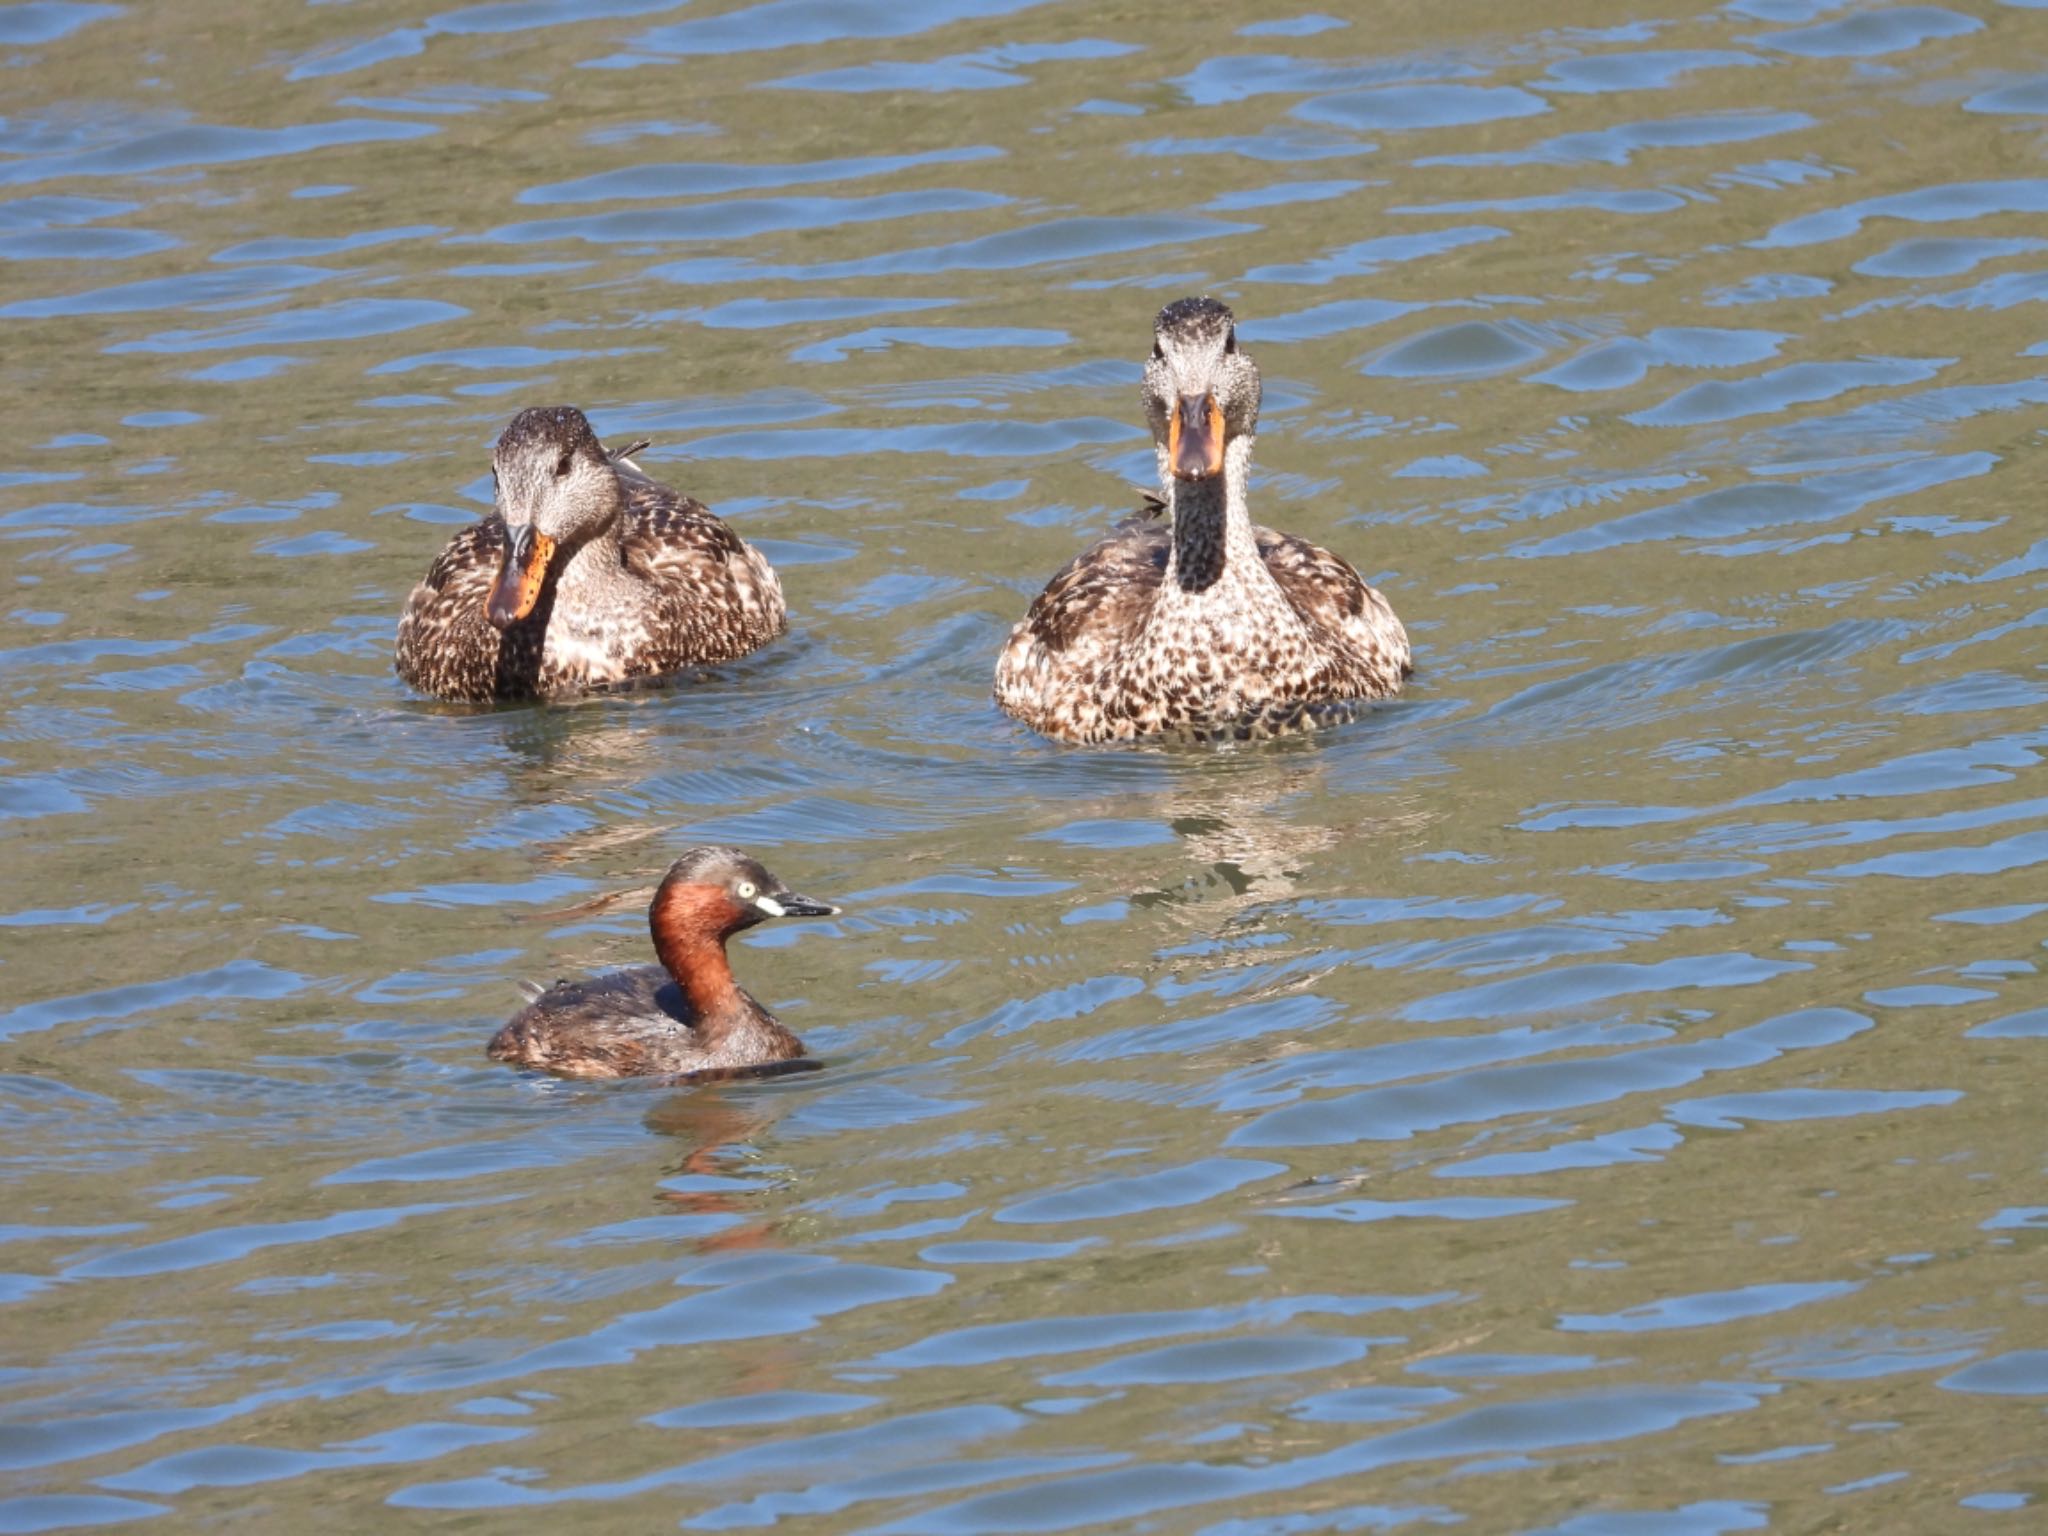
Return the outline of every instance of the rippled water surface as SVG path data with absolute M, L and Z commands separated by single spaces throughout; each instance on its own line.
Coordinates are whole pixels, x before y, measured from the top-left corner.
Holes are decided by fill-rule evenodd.
M 470 5 L 0 4 L 0 317 L 8 448 L 0 473 L 0 1041 L 5 1170 L 0 1528 L 1179 1531 L 1235 1536 L 1434 1528 L 1603 1536 L 2041 1530 L 2048 1497 L 2047 990 L 2048 521 L 2048 11 L 2030 2 L 1407 5 L 1297 13 L 1019 0 L 510 0 Z M 997 644 L 1046 575 L 1125 510 L 1153 465 L 1134 394 L 1154 309 L 1189 290 L 1226 296 L 1267 376 L 1256 512 L 1345 553 L 1386 590 L 1417 638 L 1419 675 L 1402 701 L 1322 738 L 1237 751 L 1071 751 L 1017 731 L 986 700 Z M 562 399 L 718 509 L 781 566 L 795 628 L 775 649 L 670 692 L 492 713 L 410 699 L 387 663 L 398 604 L 448 532 L 489 505 L 487 446 L 515 407 Z M 519 980 L 643 960 L 648 887 L 682 846 L 734 840 L 846 915 L 749 934 L 737 964 L 828 1070 L 696 1091 L 530 1079 L 482 1057 Z

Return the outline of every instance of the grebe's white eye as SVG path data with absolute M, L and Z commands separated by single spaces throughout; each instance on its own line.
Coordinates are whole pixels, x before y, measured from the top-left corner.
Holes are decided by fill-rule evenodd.
M 736 894 L 743 901 L 752 901 L 758 893 L 757 888 L 753 882 L 742 880 L 736 888 Z

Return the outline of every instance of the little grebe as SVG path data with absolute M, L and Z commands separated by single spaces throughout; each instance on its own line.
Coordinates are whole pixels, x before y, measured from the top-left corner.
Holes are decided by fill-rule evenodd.
M 689 850 L 673 864 L 655 893 L 648 917 L 660 966 L 639 966 L 579 982 L 559 981 L 539 994 L 491 1039 L 487 1054 L 496 1059 L 572 1077 L 603 1078 L 738 1071 L 792 1060 L 803 1055 L 803 1044 L 735 982 L 724 948 L 729 937 L 773 917 L 833 915 L 839 908 L 795 893 L 753 859 L 733 848 L 710 846 Z
M 1075 558 L 1053 578 L 1012 633 L 998 662 L 994 693 L 1001 709 L 1037 731 L 1068 741 L 1090 743 L 1166 734 L 1239 739 L 1332 723 L 1356 713 L 1357 701 L 1396 694 L 1411 669 L 1409 638 L 1388 604 L 1344 559 L 1308 541 L 1252 524 L 1246 500 L 1261 392 L 1258 369 L 1237 344 L 1231 310 L 1211 298 L 1184 298 L 1160 311 L 1141 393 L 1155 442 L 1162 500 Z
M 700 503 L 647 476 L 630 458 L 644 443 L 610 454 L 601 446 L 583 413 L 572 407 L 523 409 L 508 425 L 493 450 L 496 511 L 455 535 L 408 598 L 396 641 L 395 669 L 407 684 L 437 697 L 476 701 L 560 696 L 746 655 L 782 633 L 787 616 L 779 579 L 768 561 Z

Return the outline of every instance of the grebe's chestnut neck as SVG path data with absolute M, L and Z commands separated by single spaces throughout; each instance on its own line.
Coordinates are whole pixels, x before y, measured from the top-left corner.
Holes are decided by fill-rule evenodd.
M 796 893 L 754 859 L 731 847 L 709 846 L 690 849 L 675 861 L 659 886 L 648 914 L 657 958 L 682 989 L 701 1020 L 710 1021 L 745 1006 L 726 957 L 725 944 L 731 936 L 777 916 L 834 916 L 838 907 Z

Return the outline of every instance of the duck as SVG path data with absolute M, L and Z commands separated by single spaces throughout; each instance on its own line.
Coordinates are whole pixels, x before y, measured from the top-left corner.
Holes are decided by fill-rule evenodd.
M 503 430 L 492 452 L 495 511 L 455 534 L 407 599 L 395 642 L 395 670 L 405 683 L 433 697 L 474 702 L 561 698 L 746 655 L 780 636 L 787 624 L 780 580 L 768 560 L 699 502 L 648 476 L 631 458 L 646 442 L 614 452 L 604 449 L 583 412 L 571 405 L 522 409 Z
M 725 948 L 732 936 L 774 918 L 836 915 L 839 907 L 796 893 L 756 860 L 732 846 L 701 846 L 677 857 L 655 891 L 648 917 L 658 963 L 528 990 L 530 1001 L 491 1038 L 486 1051 L 491 1059 L 567 1077 L 590 1079 L 730 1075 L 770 1069 L 805 1056 L 803 1043 L 736 982 Z
M 1233 311 L 1211 297 L 1186 297 L 1160 310 L 1140 393 L 1155 445 L 1161 496 L 1058 571 L 1013 629 L 998 659 L 993 696 L 1004 713 L 1045 736 L 1082 745 L 1165 736 L 1235 741 L 1305 730 L 1353 718 L 1365 702 L 1394 695 L 1412 671 L 1410 640 L 1388 602 L 1344 558 L 1308 540 L 1252 523 L 1247 489 L 1262 395 L 1258 367 L 1237 341 Z

